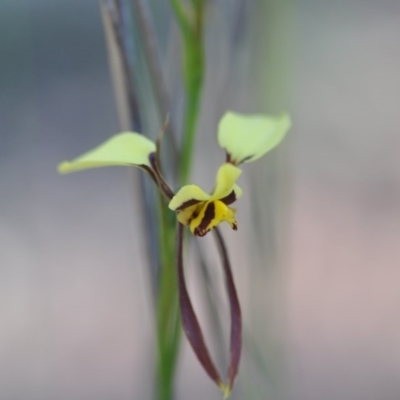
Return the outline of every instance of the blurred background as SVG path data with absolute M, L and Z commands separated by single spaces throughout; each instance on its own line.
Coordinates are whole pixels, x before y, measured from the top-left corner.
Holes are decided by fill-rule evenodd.
M 289 110 L 294 125 L 283 146 L 264 161 L 247 166 L 241 182 L 249 194 L 238 206 L 240 231 L 236 234 L 225 229 L 247 324 L 262 354 L 267 373 L 256 377 L 249 355 L 245 353 L 235 398 L 304 400 L 396 400 L 400 398 L 400 141 L 398 120 L 400 99 L 400 3 L 395 0 L 341 0 L 334 2 L 318 0 L 233 2 L 210 0 L 207 23 L 207 69 L 193 180 L 211 189 L 215 171 L 224 156 L 215 144 L 215 128 L 221 114 L 228 109 L 246 112 Z M 150 281 L 140 229 L 143 216 L 135 198 L 133 177 L 123 168 L 96 170 L 64 177 L 57 175 L 56 165 L 97 145 L 119 129 L 100 11 L 96 1 L 1 0 L 0 9 L 0 400 L 41 399 L 150 399 L 152 394 L 155 342 Z M 178 369 L 177 399 L 220 398 L 185 343 Z M 168 14 L 153 6 L 160 31 L 169 33 L 161 50 L 172 91 L 180 80 L 177 26 L 166 23 Z M 257 235 L 253 224 L 258 216 L 272 237 Z M 259 391 L 245 391 L 255 377 L 259 382 Z M 258 265 L 257 279 L 251 279 L 252 262 Z M 275 393 L 272 381 L 279 382 L 280 394 Z M 249 252 L 255 242 L 260 253 Z M 155 138 L 149 122 L 147 135 Z M 178 91 L 173 101 L 183 101 Z

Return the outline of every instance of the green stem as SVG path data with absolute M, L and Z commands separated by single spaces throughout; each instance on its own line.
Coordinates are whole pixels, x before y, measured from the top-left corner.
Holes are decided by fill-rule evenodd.
M 203 38 L 204 16 L 204 0 L 199 0 L 193 1 L 193 15 L 189 17 L 180 0 L 171 0 L 171 4 L 181 31 L 183 44 L 183 68 L 184 82 L 186 94 L 186 102 L 184 122 L 183 141 L 181 151 L 179 174 L 179 179 L 181 184 L 185 184 L 189 178 L 193 155 L 193 151 L 195 139 L 196 127 L 200 109 L 201 99 L 201 95 L 204 77 L 204 57 Z
M 160 197 L 160 248 L 162 268 L 161 270 L 157 317 L 158 353 L 157 378 L 157 400 L 174 400 L 174 390 L 173 386 L 180 339 L 180 325 L 177 279 L 175 265 L 175 242 L 176 218 L 174 214 L 169 211 L 165 202 Z M 186 96 L 186 103 L 183 140 L 180 159 L 179 179 L 181 183 L 186 182 L 189 176 L 191 167 L 195 135 L 200 106 L 201 93 L 204 73 L 202 34 L 203 30 L 203 0 L 197 0 L 194 4 L 194 21 L 190 19 L 180 0 L 171 0 L 171 4 L 181 31 L 183 42 L 183 65 Z
M 192 161 L 194 144 L 195 140 L 196 126 L 198 118 L 200 101 L 200 91 L 195 91 L 195 92 L 188 94 L 186 109 L 185 119 L 184 124 L 184 134 L 181 153 L 181 162 L 179 171 L 180 175 L 180 180 L 181 184 L 187 183 L 190 173 Z
M 160 214 L 161 218 L 160 231 L 160 247 L 162 267 L 161 272 L 157 316 L 158 355 L 157 376 L 157 399 L 162 400 L 172 400 L 174 396 L 173 393 L 173 385 L 180 335 L 180 326 L 177 283 L 175 265 L 175 216 L 171 213 L 169 213 L 164 200 L 160 197 Z
M 181 30 L 182 30 L 183 35 L 187 35 L 190 32 L 191 28 L 189 19 L 185 10 L 180 0 L 170 0 L 171 6 L 174 12 L 176 18 Z

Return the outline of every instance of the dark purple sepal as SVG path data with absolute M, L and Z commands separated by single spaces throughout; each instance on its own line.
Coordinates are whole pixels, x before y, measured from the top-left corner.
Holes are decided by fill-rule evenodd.
M 225 394 L 225 398 L 228 397 L 232 389 L 235 379 L 237 375 L 240 361 L 242 345 L 242 320 L 240 304 L 235 286 L 232 272 L 226 247 L 221 233 L 217 226 L 214 230 L 218 247 L 222 260 L 230 307 L 231 321 L 230 348 L 230 361 L 227 374 L 227 382 Z
M 189 342 L 199 361 L 208 375 L 217 385 L 220 389 L 225 390 L 225 386 L 222 381 L 218 372 L 210 356 L 206 345 L 203 336 L 198 320 L 196 316 L 190 299 L 188 293 L 185 281 L 183 263 L 183 239 L 184 225 L 180 224 L 179 223 L 177 237 L 177 270 L 179 294 L 180 305 L 182 325 Z

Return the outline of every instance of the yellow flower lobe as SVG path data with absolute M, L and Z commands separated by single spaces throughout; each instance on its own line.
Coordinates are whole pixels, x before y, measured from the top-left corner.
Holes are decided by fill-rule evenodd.
M 190 222 L 190 229 L 193 234 L 197 236 L 203 236 L 219 224 L 224 221 L 228 222 L 232 228 L 232 229 L 237 230 L 237 223 L 235 217 L 236 210 L 226 205 L 221 201 L 217 200 L 208 201 L 201 204 L 201 207 L 197 208 L 198 213 L 195 212 Z

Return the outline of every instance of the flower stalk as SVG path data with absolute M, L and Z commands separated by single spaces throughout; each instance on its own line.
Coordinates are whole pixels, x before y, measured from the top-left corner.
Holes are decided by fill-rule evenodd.
M 157 332 L 158 346 L 156 395 L 158 400 L 169 400 L 173 399 L 174 387 L 174 380 L 180 340 L 180 320 L 179 315 L 178 292 L 175 265 L 175 244 L 174 240 L 175 234 L 175 221 L 168 212 L 165 201 L 160 195 L 160 209 L 161 221 L 159 235 L 162 267 L 161 271 L 159 291 L 157 306 Z
M 149 155 L 150 163 L 155 174 L 158 185 L 160 189 L 159 198 L 159 206 L 160 222 L 159 239 L 161 255 L 161 264 L 159 294 L 157 304 L 157 330 L 158 346 L 157 369 L 157 378 L 156 395 L 158 400 L 169 400 L 173 399 L 174 393 L 174 380 L 180 341 L 180 323 L 179 310 L 177 280 L 175 266 L 175 245 L 174 241 L 175 233 L 175 220 L 168 211 L 167 205 L 174 195 L 172 190 L 164 178 L 162 173 L 161 162 L 161 145 L 163 136 L 167 128 L 169 120 L 167 116 L 156 143 L 156 152 Z

